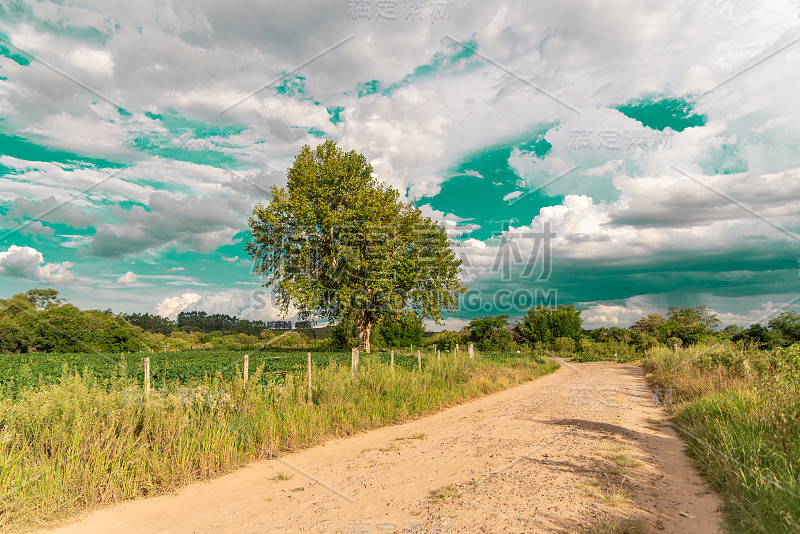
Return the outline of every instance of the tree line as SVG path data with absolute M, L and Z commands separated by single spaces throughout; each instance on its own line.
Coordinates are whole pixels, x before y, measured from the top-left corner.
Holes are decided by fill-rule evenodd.
M 359 345 L 359 326 L 356 319 L 343 319 L 331 328 L 330 337 L 319 339 L 310 321 L 298 321 L 294 325 L 289 321 L 264 322 L 244 320 L 221 314 L 210 315 L 203 312 L 184 312 L 174 321 L 150 314 L 114 314 L 109 310 L 81 310 L 61 299 L 55 289 L 33 289 L 0 301 L 0 353 L 34 352 L 86 352 L 94 350 L 109 352 L 193 348 L 246 349 L 257 345 L 286 348 L 311 348 L 345 350 Z M 640 355 L 653 346 L 691 345 L 713 339 L 726 339 L 770 349 L 800 342 L 800 313 L 785 311 L 770 319 L 766 325 L 755 323 L 746 328 L 734 325 L 719 329 L 719 319 L 707 306 L 691 307 L 670 307 L 666 313 L 653 313 L 641 318 L 629 327 L 602 327 L 590 330 L 583 328 L 582 311 L 571 305 L 545 306 L 539 305 L 511 325 L 508 315 L 475 318 L 460 331 L 446 331 L 426 336 L 422 316 L 409 311 L 387 316 L 371 328 L 370 336 L 375 349 L 436 346 L 440 350 L 451 350 L 458 344 L 474 343 L 481 352 L 546 350 L 589 353 L 606 357 Z M 283 335 L 276 335 L 272 330 L 287 330 Z

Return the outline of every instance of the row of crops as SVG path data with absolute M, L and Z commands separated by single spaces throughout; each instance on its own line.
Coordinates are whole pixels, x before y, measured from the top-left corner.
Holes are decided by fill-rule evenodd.
M 36 388 L 56 381 L 66 373 L 71 374 L 78 373 L 91 375 L 101 380 L 125 376 L 141 382 L 144 376 L 143 358 L 149 356 L 151 381 L 155 386 L 172 384 L 177 381 L 183 384 L 189 384 L 213 378 L 219 372 L 224 379 L 230 379 L 242 371 L 244 351 L 231 351 L 195 350 L 154 353 L 35 353 L 0 355 L 0 388 L 11 394 L 23 388 Z M 305 372 L 307 364 L 307 350 L 282 350 L 284 351 L 249 352 L 250 375 L 263 364 L 264 368 L 260 380 L 265 383 L 282 380 L 287 373 Z M 325 367 L 334 361 L 342 365 L 350 365 L 351 352 L 332 352 L 312 351 L 312 364 L 318 367 Z M 417 355 L 397 353 L 395 357 L 395 365 L 410 368 L 417 366 Z M 382 361 L 389 362 L 389 352 L 375 354 Z

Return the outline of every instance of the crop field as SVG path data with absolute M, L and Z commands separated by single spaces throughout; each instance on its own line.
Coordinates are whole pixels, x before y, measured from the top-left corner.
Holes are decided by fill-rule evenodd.
M 76 373 L 90 375 L 102 381 L 113 377 L 125 376 L 141 384 L 144 377 L 143 358 L 150 357 L 150 374 L 153 387 L 166 387 L 177 382 L 183 385 L 192 385 L 216 377 L 218 373 L 227 380 L 242 374 L 244 351 L 202 350 L 151 353 L 33 353 L 0 355 L 0 386 L 5 392 L 13 394 L 24 388 L 36 388 L 56 382 L 62 376 Z M 283 380 L 288 373 L 306 372 L 308 350 L 286 349 L 248 352 L 250 373 L 263 365 L 259 380 L 264 384 Z M 312 366 L 320 368 L 327 367 L 333 362 L 343 365 L 350 365 L 351 353 L 342 351 L 312 351 Z M 407 352 L 395 352 L 395 365 L 409 370 L 417 365 L 417 357 Z M 389 352 L 377 352 L 374 357 L 388 364 L 390 357 Z M 430 355 L 425 355 L 424 366 Z

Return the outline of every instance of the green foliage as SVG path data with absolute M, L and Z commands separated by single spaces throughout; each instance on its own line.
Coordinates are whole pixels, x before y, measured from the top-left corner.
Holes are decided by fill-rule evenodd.
M 630 330 L 635 333 L 647 335 L 653 337 L 658 337 L 659 329 L 666 321 L 662 313 L 653 313 L 639 319 L 639 320 L 631 325 Z
M 576 344 L 575 340 L 571 338 L 565 337 L 560 337 L 555 339 L 553 345 L 555 350 L 559 352 L 572 352 L 575 350 Z
M 785 346 L 800 342 L 800 313 L 784 311 L 775 318 L 771 319 L 768 324 L 769 328 L 779 334 L 780 338 L 779 342 Z
M 589 334 L 592 340 L 599 342 L 613 341 L 629 343 L 633 342 L 635 334 L 627 329 L 616 327 L 601 327 L 591 331 Z
M 673 412 L 673 420 L 688 446 L 688 451 L 709 481 L 724 497 L 725 518 L 729 532 L 746 533 L 800 533 L 800 475 L 796 467 L 800 464 L 800 345 L 770 350 L 761 349 L 745 340 L 735 343 L 729 341 L 700 344 L 674 352 L 669 348 L 657 348 L 649 351 L 644 367 L 654 384 L 663 391 L 670 391 L 675 402 L 666 406 Z
M 381 343 L 377 346 L 388 348 L 399 348 L 408 347 L 411 345 L 420 345 L 424 332 L 423 318 L 416 314 L 409 312 L 404 312 L 397 318 L 389 316 L 382 320 L 378 329 L 378 334 L 381 339 Z
M 658 327 L 658 339 L 664 343 L 670 338 L 679 338 L 683 344 L 694 344 L 706 339 L 712 335 L 712 329 L 719 325 L 719 320 L 706 304 L 698 307 L 680 307 L 670 306 L 666 322 Z
M 466 340 L 470 339 L 459 332 L 444 330 L 422 340 L 421 346 L 427 348 L 436 345 L 437 349 L 444 351 L 452 351 L 455 347 L 458 343 L 462 349 L 466 350 Z
M 501 315 L 494 317 L 482 317 L 479 319 L 473 319 L 466 328 L 469 336 L 468 339 L 474 343 L 476 348 L 481 351 L 509 351 L 513 346 L 513 341 L 508 320 L 509 315 Z
M 174 321 L 157 315 L 133 313 L 134 314 L 124 314 L 123 317 L 131 324 L 137 326 L 145 331 L 153 333 L 159 333 L 164 335 L 168 335 L 175 331 L 177 327 Z
M 272 197 L 267 206 L 257 205 L 249 222 L 253 240 L 246 245 L 247 252 L 256 262 L 255 273 L 266 277 L 266 286 L 273 286 L 278 306 L 283 310 L 296 305 L 301 319 L 315 316 L 337 322 L 349 317 L 357 327 L 360 345 L 368 349 L 372 327 L 388 316 L 397 316 L 402 310 L 410 310 L 423 317 L 439 320 L 443 310 L 455 311 L 459 293 L 465 290 L 458 278 L 461 263 L 450 248 L 445 229 L 410 203 L 402 202 L 397 191 L 378 182 L 372 175 L 373 170 L 364 156 L 353 151 L 345 153 L 330 139 L 315 149 L 304 146 L 287 172 L 288 179 L 286 188 L 272 187 Z
M 544 306 L 540 304 L 534 308 L 528 309 L 526 316 L 519 320 L 515 328 L 518 334 L 529 343 L 536 343 L 551 344 L 556 338 L 567 337 L 577 341 L 582 337 L 582 325 L 581 310 L 576 310 L 573 305 Z
M 31 342 L 30 338 L 24 329 L 11 317 L 0 317 L 0 353 L 18 353 L 27 352 Z

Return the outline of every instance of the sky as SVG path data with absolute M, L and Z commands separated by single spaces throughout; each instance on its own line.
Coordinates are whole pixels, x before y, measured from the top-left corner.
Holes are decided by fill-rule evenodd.
M 380 179 L 446 227 L 468 288 L 460 309 L 437 328 L 458 329 L 475 316 L 507 314 L 516 319 L 534 304 L 573 304 L 583 311 L 584 327 L 627 326 L 644 315 L 676 306 L 709 305 L 724 324 L 765 323 L 781 310 L 800 310 L 800 70 L 800 5 L 795 1 L 629 1 L 625 2 L 348 0 L 294 2 L 0 1 L 0 298 L 36 287 L 53 287 L 78 307 L 174 316 L 187 309 L 265 320 L 281 318 L 244 252 L 253 205 L 267 202 L 269 187 L 286 183 L 286 171 L 301 147 L 333 139 L 343 148 L 365 154 Z

